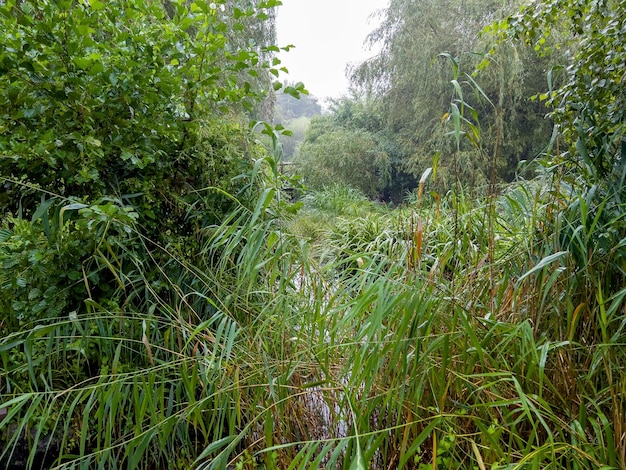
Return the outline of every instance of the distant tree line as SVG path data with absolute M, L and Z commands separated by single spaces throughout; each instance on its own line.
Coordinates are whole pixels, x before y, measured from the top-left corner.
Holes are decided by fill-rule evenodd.
M 313 188 L 339 181 L 359 185 L 368 195 L 376 194 L 385 199 L 399 201 L 416 186 L 416 182 L 427 168 L 437 166 L 435 186 L 444 191 L 456 180 L 468 187 L 483 188 L 495 178 L 496 182 L 511 181 L 520 169 L 520 163 L 530 161 L 541 154 L 550 138 L 553 124 L 545 118 L 547 111 L 543 103 L 530 97 L 546 91 L 549 70 L 563 54 L 559 49 L 537 58 L 532 48 L 522 43 L 509 43 L 494 50 L 495 37 L 481 32 L 486 26 L 511 14 L 519 7 L 521 1 L 462 0 L 394 0 L 381 13 L 383 22 L 368 37 L 369 44 L 381 47 L 378 55 L 350 69 L 353 94 L 334 104 L 330 115 L 319 118 L 322 122 L 314 123 L 297 156 L 304 168 L 305 179 Z M 451 107 L 460 109 L 464 137 L 458 148 L 451 137 L 455 124 Z M 364 166 L 368 168 L 365 174 L 343 180 L 339 176 L 340 170 L 327 167 L 332 165 L 350 167 Z M 343 144 L 344 140 L 357 141 L 368 138 L 369 153 L 353 152 Z M 322 127 L 329 131 L 320 133 Z
M 275 102 L 273 120 L 274 124 L 280 124 L 289 130 L 289 135 L 281 135 L 280 140 L 282 146 L 283 160 L 291 160 L 297 151 L 299 145 L 304 139 L 307 130 L 313 117 L 321 115 L 322 111 L 322 107 L 315 96 L 303 93 L 296 97 L 284 92 L 275 95 Z M 295 84 L 287 81 L 284 85 L 286 90 Z

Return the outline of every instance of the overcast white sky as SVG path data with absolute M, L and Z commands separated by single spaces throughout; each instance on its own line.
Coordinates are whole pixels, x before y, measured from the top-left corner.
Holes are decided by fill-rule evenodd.
M 377 26 L 379 19 L 368 19 L 372 13 L 388 6 L 389 0 L 283 0 L 283 5 L 277 8 L 277 23 L 278 45 L 283 47 L 289 44 L 297 46 L 288 53 L 279 55 L 283 65 L 289 69 L 289 75 L 281 78 L 294 82 L 302 81 L 313 95 L 321 99 L 328 97 L 339 97 L 347 92 L 348 82 L 344 75 L 347 63 L 359 63 L 375 53 L 364 48 L 365 37 Z

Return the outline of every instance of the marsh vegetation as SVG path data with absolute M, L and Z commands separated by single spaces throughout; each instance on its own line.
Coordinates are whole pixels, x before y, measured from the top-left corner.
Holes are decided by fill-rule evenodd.
M 617 469 L 626 467 L 626 261 L 624 99 L 625 37 L 625 2 L 556 0 L 535 4 L 500 22 L 486 2 L 461 2 L 491 21 L 468 22 L 450 46 L 464 42 L 471 25 L 492 35 L 487 51 L 474 64 L 461 51 L 432 58 L 438 66 L 422 72 L 445 77 L 447 101 L 422 101 L 437 117 L 408 115 L 396 93 L 410 88 L 409 72 L 373 80 L 379 64 L 371 63 L 356 74 L 365 94 L 336 103 L 333 114 L 314 120 L 301 149 L 302 178 L 280 173 L 282 127 L 264 123 L 269 89 L 298 96 L 305 86 L 272 82 L 280 70 L 271 36 L 272 12 L 281 2 L 127 2 L 2 2 L 0 12 L 5 45 L 0 56 L 0 174 L 4 191 L 0 198 L 0 465 L 8 468 L 333 469 Z M 539 100 L 549 104 L 554 133 L 533 126 L 536 111 L 516 114 L 529 132 L 510 133 L 515 121 L 503 122 L 504 111 L 525 106 L 499 77 L 535 50 L 547 64 L 552 42 L 572 46 L 567 62 L 568 70 Z M 411 64 L 394 42 L 404 38 L 396 20 L 415 2 L 391 2 L 385 30 L 394 68 Z M 545 136 L 535 159 L 526 158 L 507 136 L 521 141 Z M 436 2 L 421 2 L 422 13 L 437 16 Z M 529 41 L 523 55 L 497 56 Z M 344 161 L 331 158 L 338 147 L 346 148 Z M 489 70 L 488 75 L 484 86 L 473 70 Z M 525 141 L 524 152 L 531 156 L 534 146 Z M 429 121 L 430 131 L 415 123 Z

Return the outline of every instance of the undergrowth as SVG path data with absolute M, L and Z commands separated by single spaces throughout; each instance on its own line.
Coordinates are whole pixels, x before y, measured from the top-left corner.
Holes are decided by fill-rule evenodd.
M 275 189 L 268 185 L 251 205 L 241 203 L 222 224 L 203 228 L 198 235 L 199 255 L 191 260 L 141 237 L 120 208 L 75 234 L 107 241 L 109 246 L 86 244 L 82 264 L 95 274 L 79 273 L 77 284 L 91 286 L 96 275 L 113 281 L 116 302 L 86 300 L 78 309 L 35 320 L 24 317 L 2 327 L 7 332 L 0 342 L 2 404 L 6 415 L 0 422 L 3 461 L 17 458 L 28 440 L 28 468 L 36 468 L 46 446 L 52 468 L 346 468 L 540 468 L 569 469 L 624 467 L 626 406 L 624 289 L 619 282 L 597 277 L 593 251 L 585 250 L 590 260 L 581 266 L 574 247 L 561 240 L 590 241 L 601 227 L 598 207 L 584 237 L 571 236 L 574 218 L 565 219 L 556 208 L 580 203 L 580 197 L 562 191 L 548 177 L 507 187 L 496 200 L 496 210 L 462 193 L 448 195 L 440 204 L 419 203 L 391 210 L 361 202 L 349 192 L 318 194 L 294 218 Z M 14 259 L 18 223 L 9 223 L 2 231 L 2 262 Z M 69 222 L 49 217 L 48 222 L 77 230 L 97 213 L 90 208 L 59 206 L 83 211 Z M 4 281 L 3 291 L 28 299 L 28 295 Z M 358 209 L 338 210 L 337 197 L 345 198 Z M 316 226 L 315 235 L 303 239 L 299 227 Z M 61 299 L 67 304 L 78 296 L 75 289 Z M 54 239 L 59 248 L 73 237 Z M 491 233 L 488 213 L 495 218 Z

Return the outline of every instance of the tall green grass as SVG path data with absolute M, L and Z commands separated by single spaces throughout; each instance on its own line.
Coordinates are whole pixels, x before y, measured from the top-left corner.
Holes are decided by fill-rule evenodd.
M 414 238 L 407 228 L 415 229 L 415 208 L 392 216 L 372 214 L 354 221 L 334 221 L 333 232 L 323 244 L 330 246 L 336 260 L 322 266 L 328 278 L 321 281 L 330 293 L 322 299 L 323 308 L 311 304 L 310 311 L 320 315 L 311 330 L 317 331 L 325 382 L 331 390 L 329 408 L 339 410 L 334 426 L 348 435 L 312 441 L 298 452 L 298 463 L 324 452 L 333 463 L 338 447 L 348 463 L 343 468 L 433 467 L 450 468 L 488 467 L 595 468 L 603 464 L 617 468 L 622 460 L 619 439 L 610 429 L 620 429 L 619 407 L 614 408 L 615 391 L 589 362 L 575 362 L 587 349 L 564 331 L 572 331 L 557 313 L 567 308 L 569 296 L 579 291 L 571 276 L 576 269 L 568 252 L 551 252 L 552 235 L 546 239 L 536 228 L 554 204 L 550 190 L 539 181 L 513 187 L 497 201 L 495 260 L 488 263 L 488 221 L 484 219 L 485 208 L 457 196 L 452 201 L 459 227 L 454 227 L 450 217 L 423 213 L 422 260 L 419 270 L 410 271 Z M 620 351 L 624 334 L 621 339 L 597 354 L 622 382 L 624 375 L 621 359 L 605 351 Z M 604 399 L 587 386 L 590 382 L 605 383 Z M 611 305 L 614 311 L 622 300 L 619 293 Z M 579 418 L 582 413 L 586 417 L 582 426 Z
M 252 206 L 241 203 L 220 226 L 204 227 L 198 235 L 199 254 L 191 261 L 139 238 L 146 255 L 125 254 L 134 266 L 126 294 L 134 300 L 115 309 L 93 304 L 85 313 L 31 325 L 0 340 L 0 357 L 4 363 L 1 407 L 9 413 L 0 423 L 4 458 L 10 457 L 21 436 L 28 435 L 34 448 L 52 434 L 59 437 L 55 468 L 191 468 L 214 469 L 516 468 L 585 469 L 624 467 L 625 325 L 624 290 L 607 290 L 610 283 L 596 281 L 593 263 L 582 269 L 573 247 L 560 244 L 571 223 L 556 210 L 570 198 L 546 179 L 511 186 L 495 200 L 495 209 L 461 193 L 448 195 L 438 206 L 408 206 L 392 211 L 362 208 L 357 216 L 312 202 L 295 219 L 288 215 L 274 188 L 261 191 Z M 299 231 L 309 217 L 316 221 L 317 235 L 303 240 Z M 574 227 L 567 240 L 578 240 L 584 233 Z M 19 353 L 26 359 L 20 366 L 10 356 Z M 318 202 L 337 196 L 318 194 Z M 35 469 L 35 451 L 29 465 Z

